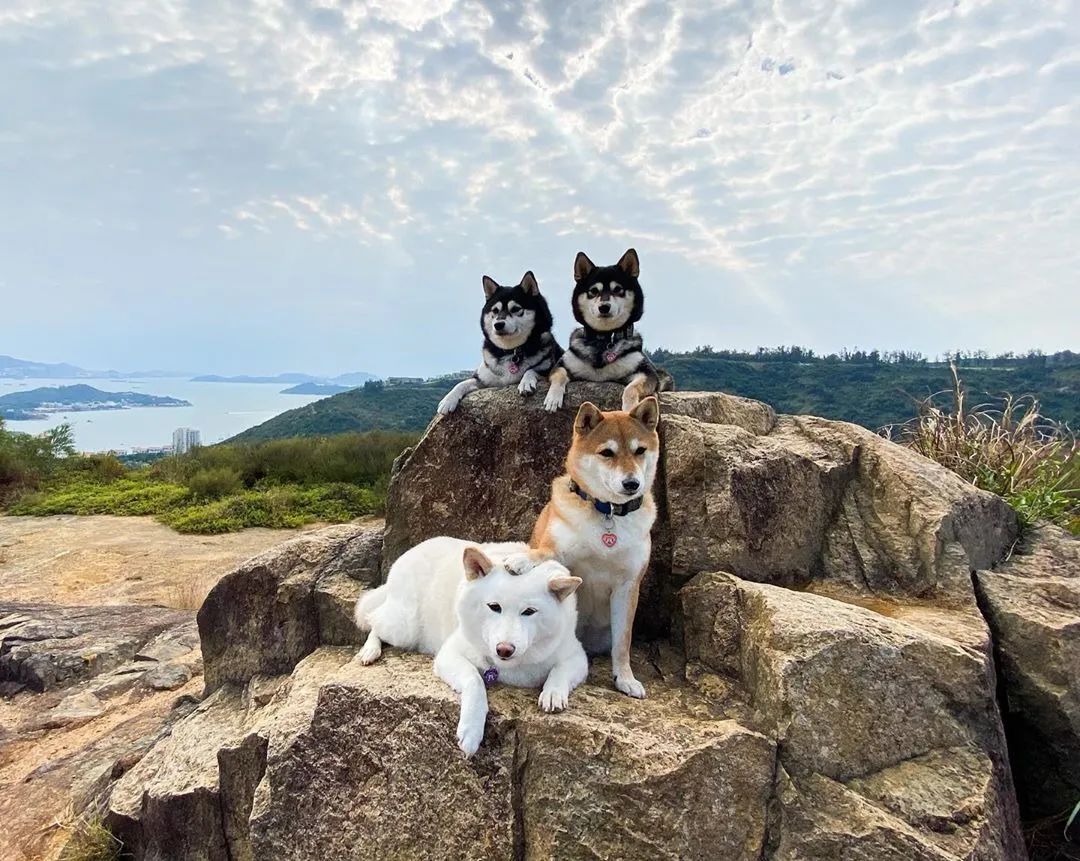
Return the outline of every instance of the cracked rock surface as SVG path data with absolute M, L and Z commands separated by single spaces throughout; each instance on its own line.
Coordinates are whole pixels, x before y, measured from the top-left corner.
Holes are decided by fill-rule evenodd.
M 664 393 L 655 553 L 639 613 L 634 665 L 650 696 L 637 702 L 612 690 L 609 664 L 598 660 L 562 715 L 541 714 L 533 691 L 495 687 L 483 746 L 470 762 L 456 748 L 457 697 L 431 674 L 430 658 L 394 652 L 372 667 L 358 665 L 346 615 L 351 602 L 412 543 L 443 532 L 481 541 L 525 538 L 561 466 L 576 405 L 586 399 L 612 409 L 619 388 L 573 384 L 567 408 L 552 417 L 514 391 L 486 390 L 469 396 L 454 415 L 435 419 L 422 440 L 395 465 L 384 534 L 359 526 L 336 527 L 303 536 L 250 561 L 219 582 L 198 614 L 208 697 L 105 793 L 109 820 L 136 858 L 763 859 L 767 861 L 1012 861 L 1025 858 L 1017 800 L 1032 803 L 1016 763 L 1036 743 L 1067 764 L 1074 748 L 1076 690 L 1066 678 L 1076 626 L 1074 541 L 1061 536 L 1002 564 L 1017 536 L 1016 519 L 1001 499 L 974 489 L 938 466 L 851 424 L 775 415 L 766 405 L 718 394 Z M 1005 735 L 1015 706 L 1031 722 L 1031 736 Z M 1003 691 L 1008 705 L 1004 725 L 998 703 Z M 1037 663 L 1038 650 L 1060 649 Z

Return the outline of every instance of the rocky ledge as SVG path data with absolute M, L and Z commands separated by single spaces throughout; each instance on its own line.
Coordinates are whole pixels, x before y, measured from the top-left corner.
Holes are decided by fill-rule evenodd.
M 634 662 L 650 698 L 634 702 L 612 690 L 603 660 L 561 715 L 540 714 L 533 692 L 496 688 L 483 748 L 468 762 L 455 747 L 456 697 L 432 676 L 428 658 L 393 653 L 373 668 L 358 665 L 348 609 L 363 589 L 378 583 L 392 560 L 414 542 L 442 532 L 483 540 L 524 538 L 561 466 L 576 405 L 586 398 L 612 408 L 617 387 L 571 386 L 569 407 L 553 417 L 511 391 L 482 391 L 439 420 L 394 468 L 385 532 L 349 525 L 305 535 L 251 561 L 219 582 L 198 614 L 207 689 L 204 701 L 101 796 L 107 821 L 137 859 L 620 858 L 923 861 L 1024 859 L 1017 793 L 1024 811 L 1055 811 L 1080 792 L 1078 696 L 1080 576 L 1075 540 L 1047 529 L 1012 554 L 1018 524 L 1002 500 L 972 488 L 947 471 L 854 425 L 775 414 L 762 404 L 718 394 L 664 394 L 655 553 L 639 618 Z

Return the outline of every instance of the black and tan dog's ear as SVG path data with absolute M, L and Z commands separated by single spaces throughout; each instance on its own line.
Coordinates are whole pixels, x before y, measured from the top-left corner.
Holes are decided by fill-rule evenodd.
M 488 276 L 484 275 L 482 279 L 482 283 L 486 298 L 490 299 L 493 294 L 499 289 L 500 285 Z
M 563 601 L 575 592 L 582 583 L 582 578 L 574 576 L 557 576 L 549 579 L 549 589 L 559 601 Z
M 534 296 L 539 295 L 539 289 L 536 277 L 531 270 L 526 272 L 521 281 L 521 288 L 527 293 Z
M 467 580 L 477 580 L 487 575 L 491 570 L 493 566 L 492 562 L 483 552 L 480 548 L 473 546 L 467 546 L 463 552 L 463 564 Z
M 603 420 L 603 416 L 601 412 L 595 405 L 590 402 L 585 402 L 580 406 L 575 418 L 574 427 L 574 434 L 581 434 L 587 433 L 599 425 Z
M 629 248 L 624 254 L 617 264 L 619 268 L 635 279 L 639 276 L 640 269 L 638 256 L 635 249 Z
M 590 273 L 595 267 L 591 260 L 587 256 L 584 252 L 579 251 L 574 262 L 574 276 L 575 282 L 579 281 Z
M 656 430 L 659 420 L 659 407 L 657 398 L 654 395 L 641 400 L 629 413 L 631 417 L 637 420 L 649 430 Z

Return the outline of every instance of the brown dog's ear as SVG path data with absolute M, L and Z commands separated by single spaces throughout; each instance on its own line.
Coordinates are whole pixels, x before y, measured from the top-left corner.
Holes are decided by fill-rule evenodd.
M 521 284 L 522 289 L 527 293 L 533 295 L 539 295 L 539 287 L 535 276 L 531 270 L 526 272 L 522 279 Z
M 486 298 L 490 299 L 493 294 L 498 290 L 500 285 L 488 276 L 484 275 L 482 279 L 482 283 Z
M 575 592 L 582 582 L 582 578 L 574 576 L 557 576 L 549 579 L 549 588 L 554 594 L 559 601 L 563 601 Z
M 492 561 L 478 547 L 470 546 L 465 548 L 463 555 L 463 563 L 467 580 L 473 581 L 481 578 L 487 575 L 493 567 Z
M 587 433 L 599 425 L 603 420 L 603 415 L 595 405 L 590 402 L 585 402 L 580 407 L 577 413 L 574 424 L 574 434 L 581 434 Z
M 659 407 L 657 398 L 654 395 L 644 399 L 630 411 L 629 415 L 637 420 L 650 430 L 656 430 L 659 419 Z
M 578 252 L 575 258 L 574 265 L 574 276 L 575 282 L 579 281 L 591 272 L 595 268 L 594 265 L 584 252 Z
M 632 277 L 638 278 L 640 269 L 638 256 L 635 249 L 629 248 L 616 265 Z

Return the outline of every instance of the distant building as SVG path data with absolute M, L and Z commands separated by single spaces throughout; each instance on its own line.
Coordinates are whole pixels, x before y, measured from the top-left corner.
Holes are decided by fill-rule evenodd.
M 390 388 L 400 386 L 417 385 L 422 384 L 426 381 L 421 377 L 388 377 L 385 381 L 385 387 Z
M 201 436 L 199 430 L 190 428 L 178 428 L 173 433 L 173 454 L 183 454 L 188 452 L 192 449 L 201 445 Z

